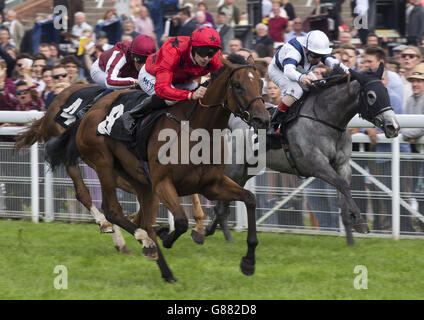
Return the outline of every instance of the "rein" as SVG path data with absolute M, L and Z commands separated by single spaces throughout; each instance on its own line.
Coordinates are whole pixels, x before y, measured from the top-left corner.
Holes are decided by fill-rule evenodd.
M 313 109 L 314 116 L 311 116 L 299 114 L 299 117 L 307 118 L 308 119 L 319 122 L 323 124 L 340 132 L 344 132 L 346 129 L 346 127 L 342 128 L 334 125 L 324 120 L 318 118 L 316 111 L 316 105 L 314 102 Z M 329 81 L 336 79 L 340 79 L 344 77 L 345 75 L 339 76 L 341 75 L 333 75 L 320 79 L 314 80 L 313 83 L 325 84 Z M 350 73 L 348 76 L 348 83 L 347 81 L 348 89 L 348 95 L 350 95 Z
M 368 106 L 365 107 L 361 106 L 365 104 L 362 102 L 365 92 L 365 87 L 373 83 L 381 81 L 379 80 L 373 80 L 364 84 L 361 88 L 359 93 L 360 97 L 360 102 L 359 100 L 360 108 L 360 116 L 366 119 L 376 117 L 374 116 L 393 108 L 387 107 L 381 110 L 376 114 L 372 116 L 368 115 Z M 308 119 L 322 123 L 329 127 L 334 129 L 340 132 L 344 132 L 347 127 L 342 128 L 334 125 L 324 120 L 318 118 L 316 111 L 316 104 L 313 104 L 313 110 L 314 116 L 311 116 L 299 114 L 299 117 L 308 118 Z M 314 80 L 313 83 L 325 84 L 330 80 L 341 78 L 340 75 L 334 75 L 322 79 Z M 349 72 L 347 82 L 348 97 L 350 94 L 350 84 L 351 76 Z
M 249 107 L 257 100 L 261 100 L 264 104 L 264 100 L 262 96 L 257 96 L 251 99 L 245 108 L 238 98 L 238 95 L 234 94 L 233 87 L 231 84 L 231 79 L 234 73 L 240 69 L 251 68 L 256 69 L 256 67 L 252 65 L 241 65 L 231 70 L 227 80 L 226 87 L 229 87 L 231 95 L 236 100 L 238 111 L 233 111 L 228 105 L 228 100 L 227 95 L 224 101 L 221 103 L 209 105 L 203 104 L 199 98 L 198 102 L 203 108 L 222 107 L 226 109 L 235 116 L 241 118 L 245 123 L 249 124 L 251 117 L 250 113 L 248 111 Z

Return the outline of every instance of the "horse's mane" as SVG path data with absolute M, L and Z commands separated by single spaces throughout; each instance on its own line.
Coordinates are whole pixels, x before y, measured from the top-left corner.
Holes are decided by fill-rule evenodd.
M 311 93 L 321 93 L 324 89 L 335 86 L 336 85 L 347 82 L 348 78 L 348 76 L 344 71 L 339 65 L 336 65 L 332 70 L 323 74 L 322 75 L 323 78 L 327 78 L 329 80 L 325 81 L 320 81 L 316 82 L 314 86 L 310 87 L 311 89 Z
M 249 64 L 246 59 L 242 56 L 238 54 L 234 53 L 231 53 L 226 59 L 230 62 L 234 64 L 247 65 Z M 211 73 L 211 79 L 212 83 L 216 78 L 218 78 L 225 68 L 223 65 L 218 71 L 214 72 Z

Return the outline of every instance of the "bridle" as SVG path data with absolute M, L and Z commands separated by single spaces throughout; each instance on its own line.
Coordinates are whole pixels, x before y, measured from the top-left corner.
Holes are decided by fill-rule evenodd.
M 242 65 L 232 69 L 230 72 L 225 86 L 230 88 L 230 95 L 236 100 L 238 111 L 233 111 L 228 105 L 228 96 L 227 94 L 223 103 L 210 105 L 206 105 L 201 102 L 199 98 L 198 103 L 203 107 L 215 107 L 220 106 L 226 109 L 235 116 L 241 118 L 244 122 L 248 124 L 251 120 L 251 116 L 249 110 L 250 106 L 257 100 L 261 100 L 264 104 L 264 100 L 262 96 L 256 96 L 251 99 L 248 103 L 246 107 L 244 107 L 239 98 L 237 94 L 235 94 L 231 80 L 232 77 L 236 71 L 247 68 L 252 68 L 256 70 L 256 67 L 252 65 Z
M 359 109 L 360 109 L 359 113 L 360 117 L 364 118 L 364 119 L 374 123 L 374 121 L 379 121 L 376 116 L 388 110 L 394 110 L 390 106 L 383 108 L 377 112 L 373 113 L 370 112 L 370 107 L 366 100 L 366 94 L 367 88 L 370 84 L 380 82 L 382 81 L 377 79 L 373 80 L 367 82 L 361 86 L 359 94 Z M 310 116 L 301 114 L 299 114 L 299 117 L 307 118 L 324 124 L 340 132 L 344 132 L 346 129 L 346 127 L 342 128 L 334 125 L 326 121 L 319 119 L 315 110 L 316 104 L 314 104 L 313 109 L 314 117 Z M 337 79 L 337 75 L 333 76 L 330 76 L 326 78 L 320 79 L 313 81 L 315 83 L 321 83 L 325 84 L 329 80 Z M 380 125 L 376 125 L 380 127 Z M 349 81 L 348 84 L 349 87 Z

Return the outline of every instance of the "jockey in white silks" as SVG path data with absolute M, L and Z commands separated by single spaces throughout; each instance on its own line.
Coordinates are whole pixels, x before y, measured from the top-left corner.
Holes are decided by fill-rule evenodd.
M 303 94 L 303 90 L 302 86 L 309 86 L 313 85 L 313 81 L 317 79 L 313 73 L 313 69 L 321 62 L 332 69 L 338 64 L 347 73 L 349 72 L 347 67 L 339 62 L 335 57 L 330 54 L 332 50 L 329 45 L 329 40 L 324 32 L 317 30 L 309 32 L 305 37 L 297 37 L 284 44 L 275 54 L 268 68 L 268 77 L 281 89 L 282 100 L 272 118 L 270 127 L 269 134 L 275 134 L 284 118 L 288 109 L 293 103 L 301 98 Z

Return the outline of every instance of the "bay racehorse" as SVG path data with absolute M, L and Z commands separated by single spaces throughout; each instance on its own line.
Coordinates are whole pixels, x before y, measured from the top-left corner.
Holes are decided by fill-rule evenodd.
M 56 115 L 61 111 L 71 95 L 81 89 L 98 86 L 94 84 L 74 84 L 64 90 L 56 96 L 45 113 L 43 117 L 32 122 L 27 129 L 22 132 L 15 137 L 15 152 L 23 148 L 28 148 L 36 142 L 43 143 L 47 142 L 53 137 L 61 135 L 66 129 L 55 120 Z M 127 248 L 125 240 L 120 232 L 120 228 L 108 222 L 103 214 L 97 208 L 93 203 L 92 199 L 82 177 L 79 165 L 79 162 L 71 165 L 65 165 L 66 170 L 73 182 L 76 194 L 76 199 L 83 204 L 90 213 L 100 227 L 100 233 L 113 233 L 112 236 L 115 248 L 122 253 L 131 254 L 131 251 Z M 203 243 L 205 231 L 203 224 L 203 214 L 198 197 L 195 193 L 192 197 L 193 209 L 196 225 L 193 229 L 192 238 L 197 243 Z M 131 185 L 120 176 L 116 174 L 116 183 L 119 188 L 130 193 L 135 193 Z
M 47 143 L 46 150 L 51 156 L 58 155 L 59 159 L 49 159 L 57 163 L 71 162 L 77 158 L 78 152 L 82 159 L 97 172 L 102 190 L 102 207 L 107 220 L 123 228 L 143 244 L 143 255 L 156 260 L 163 278 L 169 282 L 176 281 L 158 245 L 154 228 L 159 202 L 163 203 L 174 216 L 175 230 L 169 234 L 160 234 L 164 247 L 170 248 L 176 239 L 188 229 L 188 221 L 178 197 L 198 193 L 211 200 L 232 200 L 243 201 L 247 209 L 248 220 L 247 243 L 248 249 L 240 264 L 241 271 L 246 275 L 253 275 L 255 266 L 255 249 L 258 243 L 256 232 L 255 217 L 256 201 L 254 195 L 225 176 L 224 145 L 221 146 L 220 160 L 217 165 L 211 152 L 207 163 L 181 163 L 182 154 L 178 155 L 178 163 L 164 163 L 160 160 L 163 146 L 170 143 L 158 138 L 164 129 L 175 132 L 177 138 L 174 142 L 178 145 L 189 144 L 189 149 L 183 151 L 189 153 L 194 150 L 194 142 L 183 141 L 180 121 L 189 120 L 189 130 L 201 129 L 209 133 L 209 137 L 213 137 L 213 130 L 225 130 L 231 113 L 243 117 L 249 124 L 258 129 L 267 129 L 269 124 L 269 114 L 260 95 L 262 86 L 262 82 L 251 58 L 248 63 L 240 56 L 230 56 L 228 61 L 221 57 L 222 67 L 220 71 L 208 86 L 207 92 L 202 101 L 186 101 L 178 103 L 168 109 L 168 114 L 163 114 L 154 124 L 148 142 L 148 163 L 150 179 L 146 177 L 142 164 L 120 141 L 96 134 L 98 125 L 105 117 L 113 101 L 119 96 L 119 92 L 112 93 L 102 98 L 90 109 L 82 120 L 71 125 L 65 133 Z M 124 218 L 121 207 L 116 196 L 116 178 L 118 174 L 132 185 L 141 204 L 139 226 Z M 72 155 L 74 159 L 55 153 L 55 149 L 65 146 L 68 150 L 67 154 Z M 207 143 L 212 151 L 214 142 L 210 139 Z M 71 140 L 76 131 L 76 141 Z
M 351 70 L 350 75 L 355 81 L 350 82 L 346 76 L 342 75 L 337 76 L 337 70 L 327 78 L 332 80 L 318 82 L 316 88 L 306 97 L 297 117 L 287 125 L 287 136 L 289 143 L 289 150 L 296 166 L 297 172 L 292 166 L 282 148 L 269 150 L 266 154 L 266 167 L 281 173 L 297 174 L 306 177 L 315 177 L 323 180 L 334 186 L 338 191 L 342 219 L 346 232 L 347 245 L 353 245 L 352 226 L 356 231 L 364 233 L 368 231 L 368 227 L 361 217 L 359 209 L 352 198 L 350 189 L 351 171 L 349 162 L 351 155 L 351 148 L 352 142 L 347 126 L 353 116 L 357 114 L 382 129 L 389 139 L 397 136 L 400 128 L 395 115 L 390 105 L 390 101 L 387 90 L 382 84 L 383 64 L 381 64 L 376 72 L 359 73 Z M 226 223 L 229 213 L 229 202 L 219 201 L 214 208 L 214 216 L 211 222 L 207 227 L 207 235 L 213 234 L 218 223 L 222 226 L 226 240 L 232 240 Z M 248 164 L 229 164 L 226 169 L 226 174 L 243 187 L 250 177 L 247 172 Z M 247 128 L 245 124 L 235 121 L 236 125 L 230 129 Z

